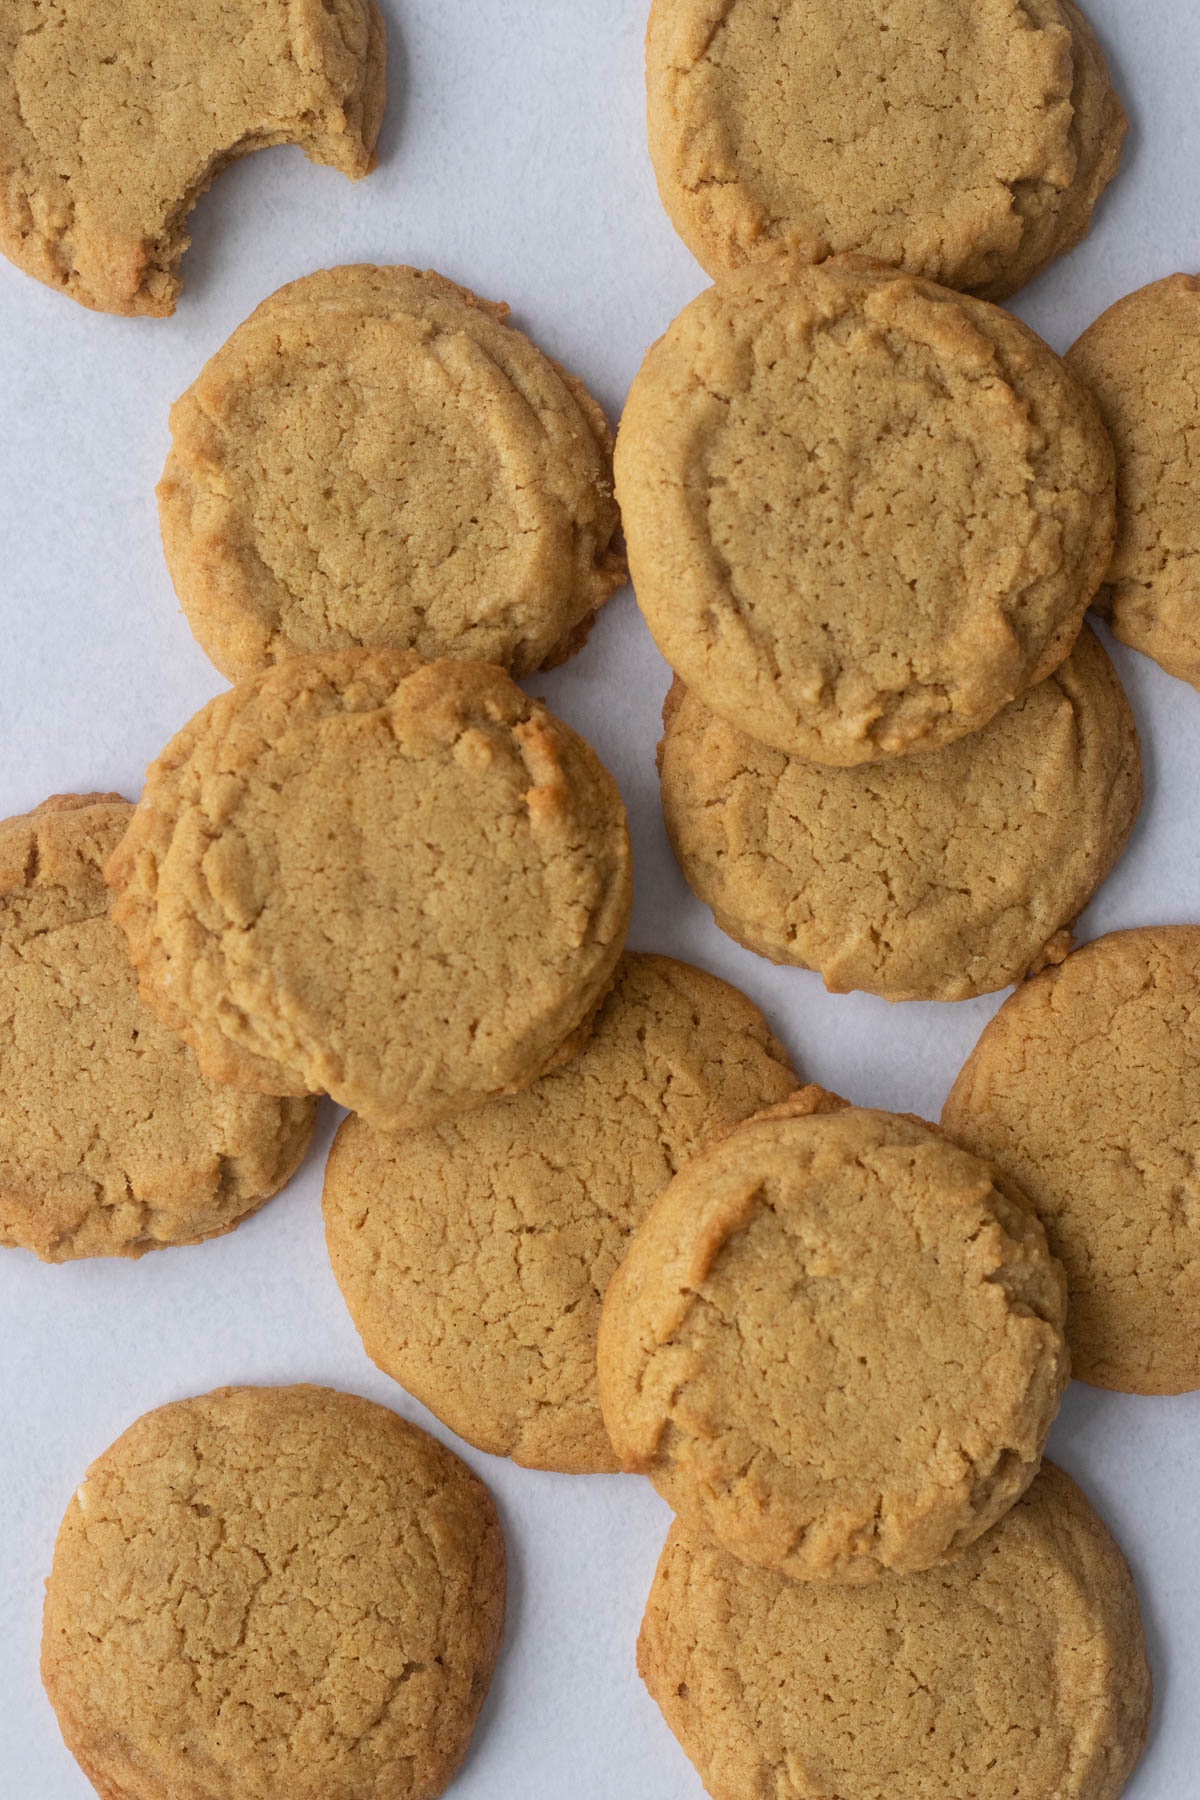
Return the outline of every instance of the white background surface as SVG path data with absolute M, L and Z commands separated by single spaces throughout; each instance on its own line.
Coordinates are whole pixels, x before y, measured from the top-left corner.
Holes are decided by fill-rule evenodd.
M 167 447 L 167 406 L 256 303 L 277 286 L 322 265 L 358 260 L 426 264 L 514 307 L 515 321 L 586 379 L 615 418 L 643 350 L 705 281 L 658 206 L 645 147 L 641 55 L 645 0 L 384 0 L 391 30 L 390 101 L 378 174 L 354 187 L 288 149 L 263 153 L 230 169 L 197 209 L 181 307 L 173 321 L 120 321 L 88 313 L 0 263 L 0 816 L 27 810 L 55 790 L 116 789 L 136 797 L 146 763 L 222 682 L 188 634 L 160 557 L 153 490 Z M 450 1436 L 366 1361 L 328 1269 L 318 1216 L 321 1166 L 335 1120 L 327 1106 L 311 1158 L 288 1192 L 227 1239 L 142 1259 L 45 1268 L 23 1252 L 0 1256 L 0 1800 L 81 1800 L 90 1790 L 63 1746 L 36 1677 L 41 1595 L 58 1520 L 85 1465 L 144 1409 L 224 1383 L 312 1380 L 367 1394 Z M 502 1662 L 455 1800 L 699 1800 L 701 1787 L 636 1678 L 632 1647 L 668 1512 L 642 1480 L 538 1475 L 466 1450 L 501 1504 L 511 1556 L 510 1618 Z M 937 1116 L 947 1088 L 997 1002 L 891 1008 L 873 997 L 827 997 L 816 975 L 776 970 L 725 940 L 686 890 L 661 831 L 653 755 L 667 674 L 627 592 L 607 609 L 581 657 L 531 686 L 591 739 L 619 777 L 633 822 L 639 883 L 633 947 L 674 951 L 736 981 L 764 1007 L 807 1075 L 858 1100 Z M 1143 1599 L 1158 1689 L 1153 1734 L 1130 1800 L 1188 1800 L 1200 1792 L 1200 1580 L 1197 1551 L 1200 1396 L 1155 1402 L 1072 1386 L 1051 1451 L 1082 1481 L 1128 1550 Z M 1195 0 L 1089 0 L 1134 124 L 1124 166 L 1087 243 L 1018 298 L 1016 308 L 1060 350 L 1117 296 L 1179 268 L 1200 266 L 1200 8 Z M 1083 936 L 1138 923 L 1200 920 L 1200 695 L 1118 648 L 1147 753 L 1148 801 L 1127 855 L 1080 927 Z

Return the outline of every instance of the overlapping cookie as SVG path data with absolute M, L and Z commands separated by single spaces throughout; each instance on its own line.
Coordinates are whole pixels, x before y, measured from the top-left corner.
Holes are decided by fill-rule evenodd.
M 1085 629 L 1066 663 L 977 732 L 942 750 L 853 768 L 825 768 L 763 746 L 712 712 L 679 682 L 666 701 L 660 759 L 662 802 L 669 835 L 688 881 L 724 931 L 763 956 L 820 971 L 830 991 L 866 990 L 893 1000 L 959 1000 L 1003 987 L 1068 952 L 1071 926 L 1126 845 L 1142 799 L 1142 764 L 1135 722 L 1113 667 L 1096 638 Z
M 1152 1684 L 1138 1602 L 1124 1555 L 1077 1486 L 1049 1463 L 1002 1522 L 951 1566 L 858 1588 L 803 1585 L 748 1565 L 676 1521 L 659 1562 L 638 1645 L 639 1670 L 713 1800 L 742 1800 L 756 1794 L 886 1796 L 888 1800 L 967 1799 L 1118 1800 L 1146 1742 Z
M 1098 1386 L 1145 1394 L 1167 1394 L 1200 1389 L 1200 1128 L 1195 1097 L 1200 1070 L 1200 926 L 1181 925 L 1124 930 L 1099 938 L 1016 991 L 985 1030 L 945 1103 L 942 1124 L 961 1142 L 995 1162 L 1028 1193 L 1067 1272 L 1070 1294 L 1067 1330 L 1075 1375 Z
M 128 827 L 134 808 L 117 794 L 59 795 L 26 815 L 0 822 L 0 1243 L 30 1249 L 51 1262 L 98 1255 L 139 1256 L 150 1249 L 201 1240 L 230 1230 L 285 1184 L 304 1156 L 313 1129 L 315 1102 L 250 1094 L 217 1084 L 202 1073 L 193 1052 L 140 999 L 124 936 L 111 920 L 102 869 Z
M 290 659 L 212 701 L 176 737 L 149 771 L 141 800 L 106 872 L 148 1004 L 188 1039 L 211 1078 L 275 1095 L 327 1092 L 383 1130 L 422 1126 L 526 1086 L 581 1045 L 615 972 L 631 910 L 631 859 L 626 815 L 614 782 L 587 744 L 492 665 L 445 660 L 426 664 L 411 651 L 351 650 Z
M 1023 1195 L 999 1172 L 919 1120 L 858 1108 L 811 1087 L 731 1131 L 690 1162 L 663 1192 L 636 1233 L 605 1298 L 598 1338 L 599 1392 L 605 1422 L 625 1468 L 647 1474 L 684 1522 L 749 1562 L 800 1581 L 863 1583 L 951 1562 L 1002 1518 L 1034 1478 L 1069 1369 L 1063 1340 L 1066 1282 Z
M 340 1129 L 327 1165 L 324 1194 L 326 1234 L 335 1274 L 370 1357 L 470 1443 L 530 1466 L 581 1474 L 619 1468 L 601 1417 L 596 1389 L 596 1336 L 604 1293 L 634 1231 L 661 1190 L 711 1136 L 792 1092 L 796 1075 L 757 1009 L 727 983 L 671 958 L 626 954 L 587 1044 L 574 1058 L 523 1092 L 420 1131 L 386 1135 L 351 1117 Z
M 1096 602 L 1119 639 L 1156 660 L 1166 671 L 1200 687 L 1200 478 L 1197 473 L 1197 397 L 1200 393 L 1200 277 L 1177 274 L 1120 299 L 1089 327 L 1067 354 L 1068 366 L 1090 387 L 1118 453 L 1117 534 L 1113 557 Z
M 977 730 L 1066 659 L 1109 562 L 1115 530 L 1113 451 L 1093 399 L 1053 352 L 1021 322 L 996 307 L 858 257 L 838 257 L 815 268 L 782 256 L 728 275 L 687 306 L 648 353 L 630 391 L 616 443 L 616 476 L 634 586 L 651 631 L 672 668 L 714 712 L 764 744 L 821 764 L 851 765 L 937 749 Z

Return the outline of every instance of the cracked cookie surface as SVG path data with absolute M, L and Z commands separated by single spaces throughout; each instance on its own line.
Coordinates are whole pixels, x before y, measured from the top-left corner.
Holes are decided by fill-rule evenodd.
M 212 1078 L 271 1093 L 325 1092 L 382 1129 L 412 1129 L 524 1087 L 579 1047 L 616 968 L 632 908 L 631 859 L 626 815 L 614 782 L 589 745 L 492 665 L 446 660 L 426 664 L 412 652 L 352 650 L 290 659 L 210 702 L 152 764 L 128 832 L 105 869 L 147 1001 L 192 1044 Z
M 289 655 L 362 645 L 407 648 L 498 663 L 520 676 L 559 660 L 582 643 L 595 612 L 626 580 L 624 557 L 613 547 L 619 521 L 612 488 L 612 438 L 601 410 L 583 386 L 505 321 L 508 313 L 429 271 L 363 265 L 324 270 L 279 290 L 238 328 L 171 412 L 173 445 L 158 492 L 164 546 L 175 586 L 196 637 L 223 673 L 235 681 Z
M 995 1528 L 951 1566 L 861 1589 L 813 1588 L 746 1566 L 676 1522 L 658 1565 L 639 1639 L 638 1670 L 714 1800 L 826 1800 L 835 1793 L 859 1800 L 1013 1800 L 1118 1800 L 1145 1744 L 1152 1686 L 1136 1592 L 1123 1554 L 1082 1493 L 1063 1472 L 1047 1462 L 1026 1494 Z
M 442 1794 L 465 1754 L 495 1664 L 504 1618 L 505 1556 L 501 1526 L 486 1488 L 451 1451 L 383 1407 L 326 1388 L 229 1388 L 164 1407 L 139 1419 L 90 1468 L 63 1518 L 47 1588 L 42 1651 L 43 1680 L 68 1746 L 104 1800 L 422 1800 Z
M 1075 1376 L 1101 1387 L 1143 1394 L 1170 1394 L 1200 1389 L 1200 1136 L 1196 1103 L 1200 1058 L 1200 926 L 1166 926 L 1114 932 L 1079 949 L 1062 964 L 1018 988 L 986 1028 L 946 1101 L 941 1121 L 957 1140 L 998 1164 L 1028 1194 L 1067 1273 L 1070 1297 L 1067 1330 Z
M 91 308 L 119 314 L 168 315 L 181 289 L 179 262 L 190 241 L 186 221 L 196 200 L 232 159 L 272 144 L 299 143 L 310 158 L 356 178 L 370 171 L 385 102 L 385 30 L 374 0 L 190 0 L 186 9 L 162 8 L 145 0 L 9 0 L 0 12 L 0 250 L 26 272 Z
M 711 276 L 785 250 L 815 262 L 838 252 L 859 251 L 992 300 L 1012 294 L 1086 233 L 1098 197 L 1118 168 L 1126 121 L 1094 33 L 1071 0 L 860 0 L 851 11 L 831 0 L 654 0 L 647 39 L 648 123 L 660 194 L 676 228 Z
M 192 1051 L 141 1002 L 125 939 L 111 919 L 102 868 L 127 827 L 134 808 L 116 794 L 58 795 L 29 814 L 0 822 L 0 1244 L 30 1249 L 49 1262 L 104 1255 L 137 1255 L 166 1245 L 196 1242 L 229 1230 L 286 1184 L 309 1146 L 315 1109 L 313 1101 L 268 1099 L 219 1086 L 202 1075 Z
M 1200 688 L 1200 277 L 1179 273 L 1123 298 L 1091 325 L 1067 354 L 1066 361 L 1094 395 L 1117 452 L 1117 538 L 1111 563 L 1095 603 L 1120 640 L 1156 660 L 1166 671 Z
M 960 1000 L 1001 988 L 1069 949 L 1069 928 L 1121 854 L 1142 801 L 1142 764 L 1135 722 L 1114 669 L 1097 639 L 1085 628 L 1065 664 L 973 735 L 937 752 L 851 769 L 823 768 L 766 748 L 720 719 L 678 682 L 667 697 L 660 757 L 663 808 L 669 835 L 688 882 L 728 935 L 771 960 L 816 969 L 832 992 L 863 990 L 894 1000 Z
M 582 1052 L 522 1093 L 420 1132 L 382 1135 L 353 1117 L 342 1124 L 327 1166 L 324 1195 L 326 1234 L 335 1274 L 369 1356 L 455 1431 L 480 1448 L 530 1466 L 580 1474 L 619 1468 L 600 1415 L 596 1389 L 596 1335 L 603 1295 L 636 1226 L 678 1169 L 716 1133 L 792 1092 L 797 1082 L 788 1058 L 755 1006 L 727 983 L 671 958 L 628 954 Z
M 1069 1371 L 1064 1341 L 1065 1280 L 1031 1208 L 1007 1178 L 920 1120 L 855 1107 L 810 1087 L 732 1131 L 686 1166 L 652 1207 L 608 1289 L 598 1337 L 599 1392 L 604 1419 L 624 1468 L 646 1474 L 684 1522 L 745 1560 L 802 1581 L 862 1583 L 952 1560 L 1001 1518 L 1032 1480 Z
M 940 747 L 982 727 L 1001 707 L 1053 671 L 1067 655 L 1110 558 L 1114 528 L 1114 458 L 1093 399 L 1041 339 L 1001 309 L 853 256 L 812 268 L 782 256 L 729 275 L 690 304 L 650 350 L 633 384 L 618 434 L 616 472 L 634 587 L 652 633 L 668 662 L 713 710 L 764 743 L 822 764 L 851 765 Z

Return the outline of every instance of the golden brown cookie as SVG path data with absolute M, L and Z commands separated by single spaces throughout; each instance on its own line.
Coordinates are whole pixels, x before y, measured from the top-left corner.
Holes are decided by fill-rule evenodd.
M 952 1566 L 855 1590 L 791 1583 L 738 1561 L 676 1522 L 668 1538 L 650 1595 L 638 1647 L 638 1670 L 714 1800 L 830 1800 L 831 1795 L 877 1800 L 1118 1800 L 1145 1744 L 1152 1686 L 1137 1598 L 1125 1557 L 1077 1486 L 1048 1462 L 1030 1489 L 999 1525 Z
M 67 1744 L 104 1800 L 429 1800 L 443 1792 L 464 1756 L 495 1665 L 504 1617 L 505 1559 L 501 1527 L 487 1489 L 448 1449 L 383 1407 L 330 1389 L 299 1387 L 226 1389 L 164 1407 L 139 1419 L 91 1467 L 63 1517 L 46 1594 L 41 1674 Z
M 151 765 L 141 803 L 106 871 L 147 1002 L 188 1039 L 211 1077 L 272 1094 L 326 1092 L 382 1130 L 417 1128 L 525 1086 L 577 1049 L 613 976 L 632 909 L 627 819 L 616 786 L 589 746 L 494 666 L 458 661 L 423 662 L 412 652 L 350 650 L 288 660 L 210 702 Z
M 1113 558 L 1096 603 L 1119 639 L 1156 660 L 1168 672 L 1200 688 L 1200 301 L 1200 277 L 1178 274 L 1124 297 L 1096 320 L 1067 354 L 1067 363 L 1093 392 L 1117 452 L 1117 538 Z
M 385 101 L 385 28 L 374 0 L 191 0 L 184 10 L 147 0 L 6 0 L 0 11 L 0 250 L 24 271 L 91 308 L 114 314 L 171 314 L 181 287 L 179 263 L 190 242 L 186 221 L 197 199 L 231 161 L 270 144 L 298 143 L 311 159 L 357 179 L 371 170 Z
M 663 807 L 669 834 L 688 882 L 726 933 L 771 960 L 819 970 L 831 992 L 861 989 L 892 999 L 958 1000 L 1001 988 L 1069 949 L 1069 927 L 1119 857 L 1142 801 L 1141 759 L 1135 723 L 1115 672 L 1097 640 L 1085 629 L 1066 663 L 978 732 L 939 752 L 851 769 L 823 768 L 766 748 L 718 718 L 678 682 L 668 697 L 660 756 Z
M 1098 939 L 1016 990 L 984 1032 L 946 1101 L 942 1124 L 960 1143 L 997 1163 L 1029 1196 L 1067 1273 L 1070 1299 L 1067 1331 L 1074 1375 L 1098 1386 L 1147 1395 L 1200 1389 L 1200 1011 L 1200 925 L 1123 930 Z
M 951 1561 L 1000 1519 L 1032 1481 L 1069 1372 L 1064 1340 L 1065 1282 L 1038 1222 L 1013 1183 L 918 1119 L 856 1108 L 810 1087 L 732 1131 L 686 1166 L 651 1208 L 607 1290 L 598 1337 L 599 1392 L 604 1419 L 624 1468 L 645 1473 L 684 1521 L 745 1560 L 799 1580 L 858 1583 Z
M 1024 324 L 997 308 L 853 256 L 812 268 L 781 256 L 730 275 L 690 304 L 647 355 L 629 396 L 615 451 L 617 483 L 637 598 L 664 657 L 712 710 L 764 743 L 820 763 L 848 765 L 940 747 L 982 727 L 1005 704 L 1053 671 L 1068 653 L 1109 559 L 1114 531 L 1114 455 L 1092 399 L 1058 359 Z
M 1086 233 L 1096 201 L 1118 167 L 1127 122 L 1094 33 L 1072 0 L 858 0 L 851 7 L 829 0 L 653 0 L 647 44 L 649 139 L 663 202 L 681 236 L 712 276 L 783 250 L 816 262 L 836 252 L 859 251 L 995 301 L 1013 293 Z
M 198 1241 L 230 1230 L 287 1182 L 308 1147 L 314 1120 L 313 1101 L 268 1099 L 219 1086 L 202 1075 L 192 1051 L 141 1003 L 124 936 L 111 920 L 102 867 L 128 826 L 134 808 L 117 794 L 58 795 L 26 815 L 0 822 L 0 1244 L 28 1248 L 49 1262 L 99 1255 L 139 1256 L 149 1249 Z
M 528 1466 L 582 1474 L 618 1468 L 598 1409 L 594 1345 L 602 1298 L 634 1229 L 678 1169 L 713 1135 L 793 1091 L 796 1074 L 756 1007 L 727 983 L 671 958 L 629 954 L 580 1054 L 526 1091 L 423 1131 L 385 1136 L 352 1117 L 341 1126 L 327 1167 L 324 1200 L 327 1241 L 339 1284 L 371 1358 L 470 1443 Z
M 584 387 L 505 321 L 508 307 L 490 304 L 435 274 L 402 267 L 349 266 L 320 272 L 279 290 L 239 327 L 171 412 L 173 446 L 158 492 L 164 545 L 172 577 L 196 637 L 224 674 L 237 681 L 289 655 L 366 644 L 495 662 L 521 676 L 565 656 L 583 641 L 595 611 L 627 579 L 624 558 L 613 546 L 619 520 L 612 490 L 612 439 L 604 416 Z

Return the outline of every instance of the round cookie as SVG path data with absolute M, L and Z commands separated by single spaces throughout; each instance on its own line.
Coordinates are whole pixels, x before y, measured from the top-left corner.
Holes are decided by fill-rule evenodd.
M 651 632 L 671 666 L 715 712 L 760 741 L 815 762 L 848 765 L 938 748 L 982 727 L 1005 704 L 1053 671 L 1068 653 L 1109 560 L 1114 534 L 1114 457 L 1093 400 L 1049 348 L 1019 321 L 995 307 L 857 257 L 841 257 L 814 269 L 782 256 L 729 275 L 689 304 L 648 354 L 631 390 L 617 440 L 616 475 L 634 584 Z
M 268 145 L 298 143 L 311 159 L 357 179 L 371 170 L 385 102 L 386 28 L 373 0 L 190 0 L 186 10 L 128 3 L 98 5 L 88 0 L 8 0 L 0 10 L 0 250 L 21 269 L 90 308 L 117 314 L 169 315 L 182 285 L 178 267 L 190 240 L 186 222 L 196 200 L 232 160 Z
M 608 1288 L 598 1337 L 599 1393 L 604 1419 L 624 1468 L 646 1474 L 684 1522 L 745 1560 L 802 1581 L 859 1583 L 952 1560 L 999 1520 L 1032 1481 L 1069 1372 L 1064 1341 L 1065 1281 L 1035 1217 L 1009 1180 L 920 1120 L 856 1108 L 811 1087 L 732 1131 L 689 1163 L 656 1201 Z
M 1074 1375 L 1097 1386 L 1142 1394 L 1170 1394 L 1200 1389 L 1200 1126 L 1196 1101 L 1200 1072 L 1200 926 L 1131 929 L 1102 937 L 1016 990 L 984 1032 L 947 1099 L 941 1121 L 958 1142 L 997 1163 L 1029 1196 L 1067 1273 L 1070 1301 L 1067 1331 Z
M 1066 355 L 1068 364 L 1093 392 L 1117 452 L 1117 538 L 1112 561 L 1096 602 L 1118 638 L 1157 661 L 1167 672 L 1200 687 L 1200 392 L 1200 277 L 1178 274 L 1126 296 L 1097 319 Z
M 499 664 L 522 676 L 562 658 L 582 643 L 595 612 L 626 580 L 624 557 L 613 547 L 619 521 L 612 490 L 612 440 L 604 415 L 583 386 L 505 321 L 509 308 L 484 302 L 436 274 L 403 267 L 350 266 L 323 271 L 280 289 L 240 326 L 171 411 L 173 445 L 158 491 L 164 548 L 175 585 L 195 636 L 222 672 L 235 681 L 287 656 L 363 645 L 415 649 L 425 656 L 455 655 Z
M 750 1795 L 823 1800 L 834 1794 L 865 1800 L 966 1800 L 1118 1800 L 1145 1744 L 1150 1710 L 1151 1681 L 1136 1593 L 1122 1552 L 1074 1482 L 1047 1462 L 1029 1490 L 993 1531 L 951 1566 L 857 1590 L 790 1583 L 739 1562 L 677 1522 L 670 1532 L 651 1591 L 638 1645 L 638 1669 L 713 1800 L 747 1800 Z
M 66 1743 L 99 1793 L 123 1800 L 281 1800 L 431 1800 L 445 1790 L 466 1752 L 496 1662 L 504 1616 L 505 1558 L 501 1527 L 487 1489 L 448 1449 L 384 1408 L 326 1388 L 226 1388 L 145 1414 L 92 1465 L 63 1517 L 46 1594 L 41 1673 Z
M 0 822 L 0 1244 L 30 1249 L 48 1262 L 103 1255 L 139 1256 L 149 1249 L 194 1242 L 229 1231 L 287 1183 L 308 1148 L 316 1111 L 312 1100 L 262 1098 L 219 1086 L 202 1075 L 192 1051 L 141 1003 L 125 940 L 111 919 L 102 866 L 126 830 L 134 808 L 117 794 L 58 795 L 26 815 Z
M 668 697 L 660 756 L 663 807 L 669 834 L 687 881 L 727 934 L 771 960 L 818 970 L 833 993 L 862 989 L 895 1000 L 959 1000 L 1004 987 L 1069 949 L 1069 927 L 1120 856 L 1140 806 L 1143 780 L 1136 726 L 1113 667 L 1097 640 L 1085 629 L 1067 661 L 978 732 L 936 753 L 852 769 L 826 769 L 763 747 L 718 718 L 678 682 Z
M 1073 0 L 938 0 L 938 4 L 860 0 L 851 8 L 826 0 L 654 0 L 646 44 L 650 144 L 661 196 L 676 228 L 711 276 L 785 250 L 815 263 L 836 252 L 857 251 L 996 301 L 1016 291 L 1087 232 L 1094 205 L 1118 167 L 1127 121 L 1093 32 Z
M 736 988 L 665 956 L 625 955 L 590 1040 L 578 1056 L 522 1093 L 420 1132 L 384 1136 L 352 1116 L 342 1124 L 327 1166 L 324 1195 L 326 1234 L 335 1274 L 370 1357 L 468 1442 L 531 1467 L 586 1473 L 617 1470 L 596 1395 L 596 1335 L 603 1294 L 634 1230 L 659 1192 L 710 1137 L 794 1090 L 795 1072 L 758 1011 Z
M 425 664 L 413 652 L 352 650 L 289 660 L 219 697 L 199 712 L 153 764 L 127 834 L 105 869 L 147 1002 L 188 1039 L 211 1077 L 272 1094 L 326 1092 L 382 1130 L 419 1127 L 525 1086 L 577 1049 L 613 976 L 632 909 L 627 818 L 614 782 L 588 745 L 494 666 L 449 660 Z

